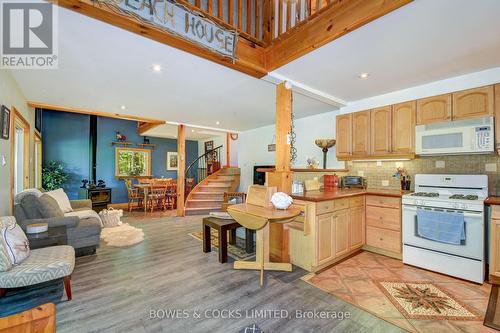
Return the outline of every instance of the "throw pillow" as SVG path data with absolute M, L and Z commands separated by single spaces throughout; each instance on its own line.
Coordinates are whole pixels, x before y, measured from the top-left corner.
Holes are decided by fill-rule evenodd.
M 64 217 L 64 214 L 54 198 L 47 194 L 43 194 L 42 196 L 38 198 L 38 209 L 43 218 L 44 218 Z
M 0 240 L 0 272 L 5 272 L 9 270 L 12 266 L 12 264 L 6 250 L 3 240 Z M 2 237 L 0 237 L 0 238 L 4 238 Z
M 44 193 L 54 198 L 57 202 L 63 213 L 66 213 L 74 211 L 73 210 L 71 206 L 71 204 L 67 195 L 64 191 L 63 189 L 56 189 L 58 190 L 51 191 Z
M 25 234 L 21 228 L 16 222 L 15 218 L 11 216 L 7 217 L 0 217 L 4 221 L 8 220 L 2 224 L 5 226 L 1 229 L 2 237 L 2 241 L 12 264 L 13 265 L 18 265 L 28 257 L 30 252 L 28 239 Z
M 37 219 L 42 218 L 42 215 L 40 214 L 38 200 L 39 202 L 39 197 L 38 197 L 34 195 L 26 195 L 28 196 L 24 196 L 20 203 L 25 214 L 26 219 Z

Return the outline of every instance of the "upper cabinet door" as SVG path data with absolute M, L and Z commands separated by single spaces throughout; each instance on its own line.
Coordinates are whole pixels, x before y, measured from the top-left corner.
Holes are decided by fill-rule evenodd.
M 390 153 L 391 149 L 391 140 L 392 132 L 391 134 L 392 120 L 392 106 L 387 106 L 379 108 L 373 109 L 371 112 L 371 139 L 370 146 L 372 155 L 386 155 Z
M 450 121 L 452 116 L 452 94 L 444 94 L 446 95 L 435 96 L 418 100 L 417 101 L 417 125 L 429 124 L 433 123 L 440 122 Z
M 352 118 L 352 141 L 353 139 L 352 148 L 352 154 L 356 156 L 365 156 L 369 154 L 370 128 L 370 111 L 364 111 L 360 112 L 353 113 Z
M 352 124 L 352 114 L 347 114 L 343 115 L 336 116 L 336 153 L 337 157 L 346 157 L 350 156 L 352 151 L 351 148 L 351 136 L 352 132 L 351 128 Z
M 392 153 L 397 154 L 410 154 L 415 152 L 415 133 L 416 111 L 416 101 L 411 101 L 393 105 L 392 120 Z
M 488 86 L 486 87 L 477 88 L 454 93 L 453 94 L 453 120 L 465 119 L 493 115 L 494 111 L 494 86 Z
M 495 119 L 496 145 L 496 149 L 499 154 L 500 154 L 500 84 L 496 84 L 494 90 L 495 88 Z

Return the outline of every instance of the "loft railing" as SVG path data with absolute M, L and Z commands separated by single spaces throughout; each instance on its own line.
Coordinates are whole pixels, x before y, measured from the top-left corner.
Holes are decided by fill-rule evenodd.
M 237 30 L 240 36 L 259 45 L 264 46 L 299 27 L 303 24 L 317 16 L 326 9 L 341 2 L 343 0 L 177 0 L 178 2 L 198 11 L 209 17 L 224 27 Z
M 342 1 L 343 0 L 270 0 L 274 2 L 271 7 L 270 18 L 271 35 L 270 37 L 271 41 L 275 40 L 299 27 L 317 16 L 326 9 Z
M 264 17 L 269 16 L 264 9 L 265 3 L 272 0 L 176 0 L 178 2 L 201 12 L 226 28 L 237 30 L 240 36 L 259 45 L 265 45 L 265 35 L 262 28 L 265 22 Z
M 194 161 L 189 165 L 185 172 L 186 188 L 186 199 L 187 195 L 194 186 L 202 181 L 209 176 L 217 171 L 221 168 L 221 161 L 222 145 L 206 152 L 200 156 Z

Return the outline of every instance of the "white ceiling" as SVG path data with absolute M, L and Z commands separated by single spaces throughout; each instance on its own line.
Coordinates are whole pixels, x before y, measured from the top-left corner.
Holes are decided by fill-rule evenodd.
M 59 7 L 59 70 L 13 71 L 14 77 L 28 100 L 68 107 L 73 107 L 141 116 L 194 125 L 241 131 L 275 123 L 275 88 L 273 84 L 257 79 L 137 35 Z M 416 0 L 415 1 L 324 46 L 276 70 L 278 76 L 285 77 L 318 91 L 326 96 L 333 96 L 349 102 L 468 73 L 500 66 L 500 0 Z M 334 106 L 294 93 L 294 110 L 298 118 L 334 110 Z M 157 135 L 169 135 L 171 128 L 157 128 Z M 365 81 L 356 77 L 362 72 L 368 72 L 372 75 Z M 160 64 L 163 69 L 159 74 L 152 70 L 153 64 Z M 120 109 L 120 105 L 127 105 L 125 110 Z
M 281 75 L 349 102 L 456 76 L 500 66 L 500 0 L 417 0 L 352 32 L 274 71 Z M 372 75 L 366 80 L 359 79 L 358 74 L 367 72 Z
M 244 130 L 274 123 L 275 115 L 275 85 L 266 82 L 151 40 L 71 11 L 59 7 L 59 70 L 13 70 L 13 75 L 28 100 L 56 105 L 141 116 L 182 123 L 236 130 Z M 302 117 L 332 110 L 332 106 L 298 95 L 294 107 L 298 117 Z M 152 70 L 153 64 L 160 64 L 163 69 L 160 74 Z M 121 105 L 125 105 L 127 109 L 121 110 Z

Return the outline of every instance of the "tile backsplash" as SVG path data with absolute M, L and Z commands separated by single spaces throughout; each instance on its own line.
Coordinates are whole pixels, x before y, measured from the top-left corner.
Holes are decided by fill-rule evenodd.
M 412 182 L 411 189 L 414 190 L 414 176 L 419 173 L 430 174 L 484 174 L 488 175 L 489 183 L 489 191 L 490 195 L 500 196 L 500 157 L 497 155 L 463 155 L 458 156 L 422 157 L 408 161 L 396 161 L 346 162 L 346 166 L 350 171 L 347 173 L 336 173 L 340 176 L 348 175 L 357 175 L 365 177 L 369 188 L 376 188 L 399 189 L 400 185 L 399 180 L 392 176 L 396 171 L 397 167 L 403 167 L 411 177 Z M 330 173 L 294 173 L 294 180 L 300 180 L 311 179 L 315 177 L 319 177 L 321 182 L 323 174 L 332 174 Z

